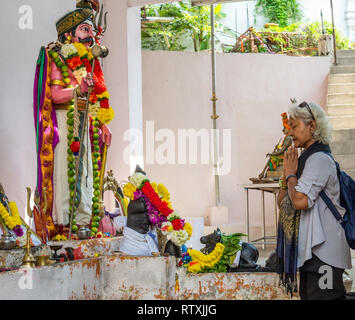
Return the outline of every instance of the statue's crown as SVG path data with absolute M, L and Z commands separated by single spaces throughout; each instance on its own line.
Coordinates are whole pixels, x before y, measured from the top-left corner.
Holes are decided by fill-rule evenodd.
M 63 34 L 72 30 L 82 23 L 87 20 L 93 20 L 94 11 L 98 10 L 99 6 L 98 0 L 76 0 L 76 9 L 68 13 L 58 20 L 56 27 L 58 35 L 59 37 Z
M 99 3 L 98 0 L 76 0 L 76 8 L 89 8 L 93 10 L 97 11 L 99 7 Z

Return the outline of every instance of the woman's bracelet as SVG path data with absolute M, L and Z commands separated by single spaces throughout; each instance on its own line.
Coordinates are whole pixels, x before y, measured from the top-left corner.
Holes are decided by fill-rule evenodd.
M 279 185 L 280 189 L 285 190 L 287 190 L 287 185 L 284 180 L 285 179 L 280 178 L 279 181 Z

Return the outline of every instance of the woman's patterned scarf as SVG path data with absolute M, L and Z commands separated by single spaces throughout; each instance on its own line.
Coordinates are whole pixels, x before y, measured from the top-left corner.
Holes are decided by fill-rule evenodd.
M 300 221 L 301 211 L 294 208 L 287 192 L 286 195 L 281 202 L 280 206 L 278 230 L 277 243 L 278 273 L 280 276 L 280 283 L 286 288 L 286 292 L 291 294 L 292 298 L 293 293 L 297 291 L 297 283 L 296 279 L 297 269 L 298 243 L 299 225 Z M 298 160 L 298 167 L 296 175 L 299 180 L 301 176 L 307 160 L 313 153 L 325 151 L 331 153 L 329 145 L 325 145 L 315 141 L 310 147 L 303 151 Z

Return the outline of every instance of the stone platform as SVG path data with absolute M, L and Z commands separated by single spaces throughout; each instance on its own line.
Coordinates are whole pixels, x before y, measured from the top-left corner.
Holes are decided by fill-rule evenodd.
M 26 270 L 19 270 L 0 273 L 0 300 L 117 300 L 232 300 L 236 299 L 257 300 L 281 300 L 290 299 L 278 285 L 278 276 L 273 273 L 191 274 L 186 273 L 186 268 L 176 268 L 176 259 L 172 257 L 134 257 L 115 254 L 110 256 L 104 256 L 56 264 L 48 267 L 42 267 Z
M 196 274 L 186 273 L 186 270 L 180 268 L 177 272 L 179 285 L 174 298 L 181 300 L 269 300 L 292 300 L 278 284 L 280 279 L 276 273 L 206 273 Z M 293 299 L 298 301 L 298 296 L 294 296 Z

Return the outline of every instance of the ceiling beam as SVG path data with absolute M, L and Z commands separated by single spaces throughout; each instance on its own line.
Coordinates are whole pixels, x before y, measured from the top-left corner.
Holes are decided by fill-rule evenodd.
M 234 2 L 249 1 L 247 0 L 191 0 L 193 6 L 202 6 L 215 4 L 228 3 Z
M 128 0 L 128 6 L 131 7 L 142 7 L 146 5 L 160 4 L 167 3 L 177 2 L 179 0 Z M 191 0 L 193 4 L 198 5 L 206 5 L 231 2 L 236 2 L 247 1 L 249 0 Z
M 128 7 L 142 7 L 146 5 L 161 4 L 166 3 L 170 3 L 178 1 L 176 0 L 128 0 Z

